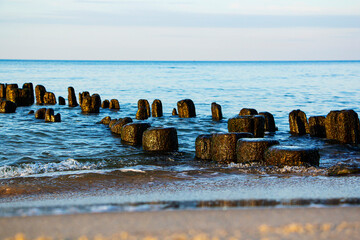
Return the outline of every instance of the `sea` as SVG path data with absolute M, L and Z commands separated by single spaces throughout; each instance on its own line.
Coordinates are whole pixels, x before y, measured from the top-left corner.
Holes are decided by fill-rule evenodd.
M 46 90 L 67 99 L 69 86 L 74 87 L 77 97 L 79 92 L 87 91 L 99 94 L 102 100 L 119 99 L 120 110 L 101 109 L 99 114 L 83 114 L 80 107 L 48 106 L 61 115 L 61 123 L 46 123 L 28 112 L 45 106 L 17 107 L 16 114 L 0 114 L 0 217 L 123 211 L 143 211 L 188 209 L 270 207 L 312 207 L 360 205 L 360 177 L 358 173 L 333 176 L 330 171 L 334 166 L 345 165 L 359 170 L 360 162 L 360 146 L 334 143 L 325 139 L 306 136 L 292 136 L 289 131 L 288 115 L 292 110 L 301 109 L 309 116 L 325 116 L 332 110 L 352 109 L 360 115 L 360 61 L 150 61 L 71 61 L 49 60 L 0 60 L 0 83 L 17 83 L 20 87 L 27 82 L 45 86 Z M 278 131 L 274 134 L 266 134 L 265 138 L 278 140 L 281 145 L 318 147 L 320 155 L 320 167 L 280 167 L 233 163 L 225 164 L 195 159 L 195 140 L 198 135 L 227 132 L 227 120 L 238 114 L 242 108 L 255 108 L 258 112 L 267 111 L 273 114 Z M 137 103 L 138 99 L 147 99 L 151 104 L 154 99 L 161 99 L 163 106 L 164 117 L 143 120 L 155 127 L 176 127 L 180 150 L 169 154 L 148 154 L 139 147 L 122 144 L 120 137 L 112 133 L 107 126 L 98 123 L 105 117 L 117 118 L 130 117 L 136 122 Z M 180 118 L 171 114 L 181 99 L 192 99 L 196 108 L 196 118 Z M 224 119 L 218 122 L 211 119 L 211 102 L 221 104 Z

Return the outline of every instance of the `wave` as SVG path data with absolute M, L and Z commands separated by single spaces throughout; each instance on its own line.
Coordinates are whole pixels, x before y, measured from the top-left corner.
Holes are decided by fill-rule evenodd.
M 4 166 L 0 167 L 0 178 L 6 178 L 21 177 L 47 173 L 54 172 L 72 171 L 79 170 L 91 170 L 100 168 L 105 166 L 106 164 L 104 161 L 96 163 L 85 162 L 83 163 L 73 159 L 69 159 L 56 163 L 24 163 L 17 166 Z
M 231 163 L 227 165 L 229 169 L 236 169 L 241 172 L 245 173 L 260 174 L 291 174 L 312 175 L 327 175 L 328 173 L 328 169 L 320 167 L 316 167 L 296 166 L 285 166 L 281 167 L 273 166 L 264 166 L 258 163 Z
M 314 207 L 318 208 L 325 207 L 343 207 L 360 206 L 360 198 L 334 198 L 328 199 L 324 198 L 316 199 L 298 198 L 296 199 L 287 199 L 283 200 L 279 199 L 250 199 L 228 200 L 219 199 L 215 200 L 199 200 L 177 201 L 126 202 L 126 203 L 93 204 L 75 205 L 70 205 L 40 206 L 4 208 L 0 213 L 1 217 L 26 216 L 59 215 L 68 214 L 91 213 L 122 212 L 146 212 L 153 211 L 176 210 L 215 209 L 268 208 L 266 207 L 276 208 L 303 207 Z

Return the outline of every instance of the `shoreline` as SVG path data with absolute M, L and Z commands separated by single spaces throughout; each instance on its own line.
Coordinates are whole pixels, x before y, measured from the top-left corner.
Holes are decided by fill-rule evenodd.
M 303 239 L 318 239 L 322 238 L 331 239 L 360 239 L 360 207 L 306 208 L 266 208 L 219 210 L 186 210 L 142 212 L 100 213 L 21 217 L 12 217 L 0 218 L 1 229 L 0 234 L 0 239 L 19 237 L 24 237 L 28 239 L 35 239 L 39 237 L 47 237 L 51 239 L 77 239 L 81 237 L 103 239 L 211 239 L 215 238 L 220 239 L 276 239 L 280 238 Z M 25 235 L 16 235 L 21 233 Z
M 1 195 L 0 204 L 0 216 L 45 215 L 75 213 L 133 211 L 148 209 L 152 210 L 218 208 L 257 206 L 270 207 L 278 207 L 297 206 L 301 207 L 328 206 L 359 206 L 359 194 L 360 188 L 358 176 L 338 177 L 308 176 L 304 177 L 290 177 L 293 175 L 273 176 L 265 176 L 239 173 L 236 171 L 214 174 L 204 171 L 200 173 L 196 171 L 178 172 L 172 173 L 159 171 L 143 173 L 123 172 L 119 171 L 108 174 L 87 174 L 38 178 L 22 178 L 3 181 L 0 190 Z

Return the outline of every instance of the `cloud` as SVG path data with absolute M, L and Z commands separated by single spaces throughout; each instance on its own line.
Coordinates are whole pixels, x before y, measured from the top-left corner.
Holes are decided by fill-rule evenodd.
M 35 16 L 30 17 L 4 18 L 0 17 L 0 22 L 38 24 L 64 24 L 87 25 L 118 26 L 164 27 L 194 27 L 205 28 L 209 27 L 218 28 L 277 28 L 300 27 L 325 28 L 360 28 L 360 15 L 310 15 L 306 16 L 256 15 L 232 14 L 213 14 L 181 12 L 135 10 L 121 13 L 112 13 L 81 11 L 62 11 L 50 12 L 45 15 Z
M 141 26 L 164 27 L 229 27 L 233 28 L 252 27 L 258 28 L 263 27 L 309 27 L 344 28 L 349 27 L 358 28 L 360 24 L 360 2 L 356 0 L 319 0 L 315 1 L 305 0 L 277 0 L 276 2 L 268 0 L 168 0 L 60 0 L 36 0 L 32 1 L 18 0 L 0 0 L 0 22 L 5 23 L 50 24 L 68 24 L 114 26 Z

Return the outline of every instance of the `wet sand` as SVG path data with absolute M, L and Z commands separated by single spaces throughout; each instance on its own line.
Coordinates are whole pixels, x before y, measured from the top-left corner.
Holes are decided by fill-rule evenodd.
M 139 172 L 129 172 L 113 171 L 106 174 L 93 173 L 52 177 L 31 177 L 7 179 L 0 182 L 0 217 L 68 214 L 141 211 L 179 210 L 250 207 L 284 207 L 295 206 L 299 207 L 360 206 L 360 191 L 359 176 L 341 177 L 279 175 L 258 176 L 260 175 L 239 174 L 237 169 L 225 169 L 217 172 L 207 171 L 166 172 L 161 171 Z
M 337 207 L 333 208 L 267 208 L 245 209 L 217 210 L 166 211 L 146 212 L 97 213 L 87 214 L 41 216 L 0 218 L 0 238 L 34 239 L 45 236 L 54 239 L 171 239 L 292 239 L 360 239 L 360 207 Z

